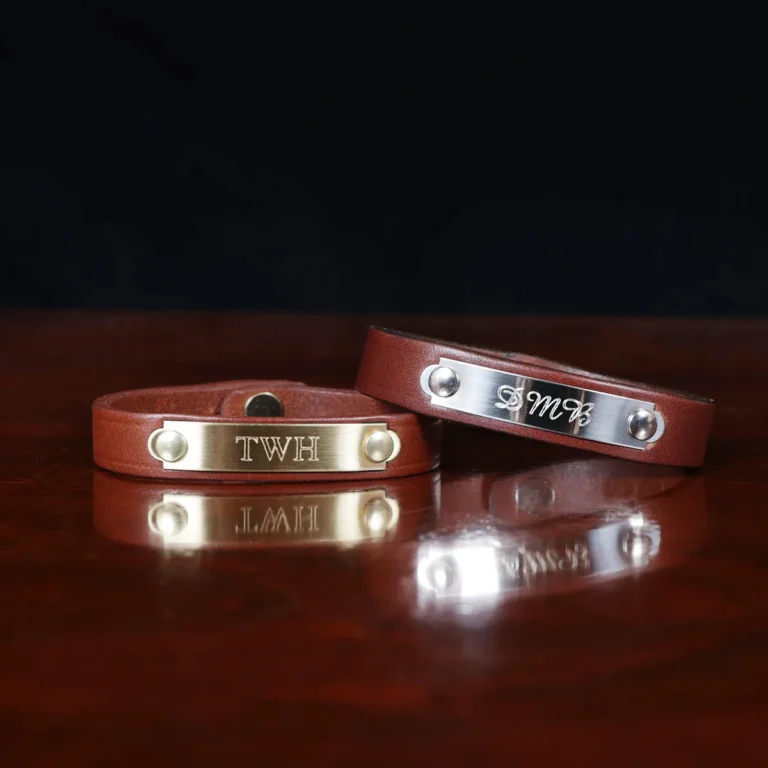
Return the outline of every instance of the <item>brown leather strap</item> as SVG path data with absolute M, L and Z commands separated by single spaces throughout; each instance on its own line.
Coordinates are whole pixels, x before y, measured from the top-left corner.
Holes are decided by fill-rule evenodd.
M 98 398 L 92 406 L 94 459 L 99 466 L 119 473 L 156 478 L 173 478 L 179 481 L 208 480 L 283 482 L 317 480 L 341 480 L 394 477 L 430 471 L 439 464 L 441 422 L 408 413 L 350 390 L 310 387 L 298 382 L 274 381 L 232 381 L 202 385 L 148 389 L 115 393 Z M 187 427 L 203 432 L 213 426 L 218 433 L 227 424 L 234 428 L 227 433 L 228 468 L 204 469 L 184 468 L 196 451 L 204 451 L 199 445 L 190 445 L 183 459 L 174 464 L 153 456 L 149 442 L 168 422 L 175 422 L 183 433 Z M 333 469 L 324 469 L 323 454 L 329 455 L 324 441 L 331 425 L 348 425 L 343 434 L 358 435 L 356 443 L 345 437 L 339 446 L 358 467 L 339 469 L 336 459 Z M 272 393 L 282 404 L 285 415 L 266 418 L 245 417 L 245 405 L 255 395 L 266 391 Z M 361 443 L 374 430 L 380 436 L 383 429 L 397 447 L 386 460 L 369 460 Z M 249 435 L 262 426 L 261 435 L 272 432 L 276 436 L 241 438 L 234 446 L 234 436 L 239 432 Z M 299 432 L 304 435 L 321 434 L 319 438 L 291 436 Z
M 104 536 L 122 542 L 160 548 L 224 548 L 229 549 L 318 545 L 350 546 L 369 543 L 414 540 L 421 525 L 434 517 L 439 491 L 439 471 L 410 477 L 374 479 L 359 481 L 278 484 L 203 483 L 183 484 L 121 477 L 95 469 L 93 480 L 93 511 L 95 528 Z
M 535 357 L 463 346 L 379 328 L 370 328 L 356 383 L 357 391 L 422 414 L 617 457 L 649 463 L 682 466 L 697 466 L 702 463 L 714 412 L 714 401 L 688 394 L 596 374 Z M 485 405 L 483 414 L 451 408 L 449 398 L 434 397 L 425 387 L 425 370 L 440 364 L 441 358 L 483 368 L 489 382 L 510 381 L 500 399 L 495 385 L 482 393 Z M 649 440 L 638 440 L 629 432 L 628 417 L 634 413 L 636 400 L 648 403 L 658 430 Z M 582 422 L 608 430 L 624 444 L 590 438 Z M 601 411 L 602 405 L 582 406 L 594 393 L 629 399 L 602 398 L 609 409 L 614 409 L 609 420 Z M 532 414 L 538 426 L 521 422 Z M 566 412 L 561 404 L 567 402 L 571 410 Z M 515 383 L 521 383 L 516 395 L 513 390 Z M 516 382 L 514 377 L 526 377 Z
M 643 465 L 612 459 L 593 457 L 507 474 L 490 473 L 444 476 L 440 491 L 440 509 L 434 525 L 414 543 L 388 548 L 371 561 L 366 571 L 377 601 L 391 600 L 394 594 L 420 616 L 456 616 L 463 622 L 498 609 L 499 601 L 561 593 L 673 566 L 696 552 L 706 541 L 709 534 L 705 477 L 677 468 Z

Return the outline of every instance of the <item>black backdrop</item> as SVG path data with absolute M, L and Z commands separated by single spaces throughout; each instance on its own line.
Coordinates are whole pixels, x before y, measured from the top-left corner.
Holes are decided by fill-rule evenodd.
M 675 21 L 633 7 L 612 18 L 543 6 L 539 19 L 522 6 L 509 6 L 502 17 L 483 16 L 465 7 L 398 14 L 384 6 L 361 5 L 356 14 L 331 15 L 327 5 L 269 14 L 261 4 L 168 5 L 135 0 L 118 3 L 23 4 L 8 12 L 2 26 L 4 89 L 0 303 L 5 306 L 630 313 L 635 314 L 764 314 L 768 282 L 763 151 L 766 130 L 758 22 L 687 16 Z

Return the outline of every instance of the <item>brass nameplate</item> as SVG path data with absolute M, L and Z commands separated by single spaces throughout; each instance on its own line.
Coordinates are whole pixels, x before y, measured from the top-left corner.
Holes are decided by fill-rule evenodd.
M 217 544 L 221 545 L 325 543 L 352 544 L 368 540 L 381 540 L 397 528 L 400 506 L 381 489 L 325 494 L 252 496 L 212 496 L 190 493 L 164 493 L 162 501 L 149 508 L 147 519 L 149 530 L 166 546 L 196 547 Z
M 367 437 L 374 432 L 387 430 L 387 423 L 317 424 L 272 424 L 218 423 L 183 421 L 165 421 L 163 429 L 179 433 L 186 439 L 187 447 L 185 455 L 177 461 L 163 461 L 163 468 L 168 470 L 191 471 L 270 473 L 353 472 L 385 470 L 387 461 L 373 462 L 365 455 L 364 444 Z

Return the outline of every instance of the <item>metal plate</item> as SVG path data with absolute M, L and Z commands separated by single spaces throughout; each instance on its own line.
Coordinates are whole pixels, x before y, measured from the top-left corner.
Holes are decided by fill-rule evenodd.
M 186 454 L 177 461 L 163 461 L 163 469 L 181 471 L 299 473 L 376 471 L 386 469 L 387 461 L 373 462 L 366 457 L 363 447 L 365 439 L 373 432 L 387 429 L 386 423 L 336 424 L 273 424 L 219 423 L 180 421 L 165 421 L 162 429 L 181 433 L 188 444 Z
M 200 546 L 254 544 L 284 544 L 314 542 L 333 542 L 344 545 L 370 540 L 379 540 L 391 534 L 398 527 L 399 507 L 396 499 L 388 498 L 382 489 L 321 494 L 269 496 L 214 496 L 192 493 L 164 493 L 162 502 L 152 505 L 147 512 L 147 524 L 154 537 L 165 546 L 195 547 Z
M 425 369 L 421 377 L 422 388 L 431 398 L 432 405 L 496 420 L 600 442 L 641 450 L 649 443 L 659 439 L 664 432 L 664 421 L 652 402 L 642 401 L 517 375 L 441 357 L 439 364 Z M 654 411 L 658 421 L 658 429 L 651 440 L 641 441 L 630 435 L 627 425 L 630 414 L 639 409 Z M 459 377 L 459 390 L 447 397 L 440 397 L 429 390 L 428 381 L 430 373 L 439 366 L 451 368 Z
M 417 581 L 421 598 L 446 598 L 456 600 L 492 600 L 515 591 L 556 585 L 560 583 L 617 574 L 646 567 L 657 557 L 661 544 L 661 526 L 640 514 L 633 514 L 624 520 L 612 522 L 576 536 L 522 537 L 487 536 L 461 541 L 431 542 L 421 545 L 417 557 Z

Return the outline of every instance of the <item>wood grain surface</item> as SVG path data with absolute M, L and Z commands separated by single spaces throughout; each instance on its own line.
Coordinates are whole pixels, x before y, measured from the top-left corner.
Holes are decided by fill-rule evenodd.
M 230 759 L 261 766 L 648 765 L 764 765 L 768 724 L 768 322 L 755 320 L 254 315 L 250 314 L 5 313 L 0 321 L 0 765 L 219 765 Z M 217 515 L 210 498 L 257 492 L 150 485 L 95 470 L 90 456 L 90 402 L 99 394 L 129 388 L 248 378 L 281 378 L 337 386 L 351 386 L 368 322 L 467 343 L 536 354 L 609 374 L 713 396 L 718 407 L 707 462 L 701 472 L 654 469 L 465 427 L 447 425 L 441 471 L 386 490 L 400 505 L 400 517 L 385 534 L 344 541 L 333 539 L 349 522 L 330 504 L 322 539 L 235 536 L 237 511 Z M 180 543 L 148 529 L 148 511 L 167 491 L 183 495 L 208 516 Z M 343 485 L 321 491 L 336 502 L 356 489 Z M 314 491 L 294 487 L 272 490 L 281 499 Z

